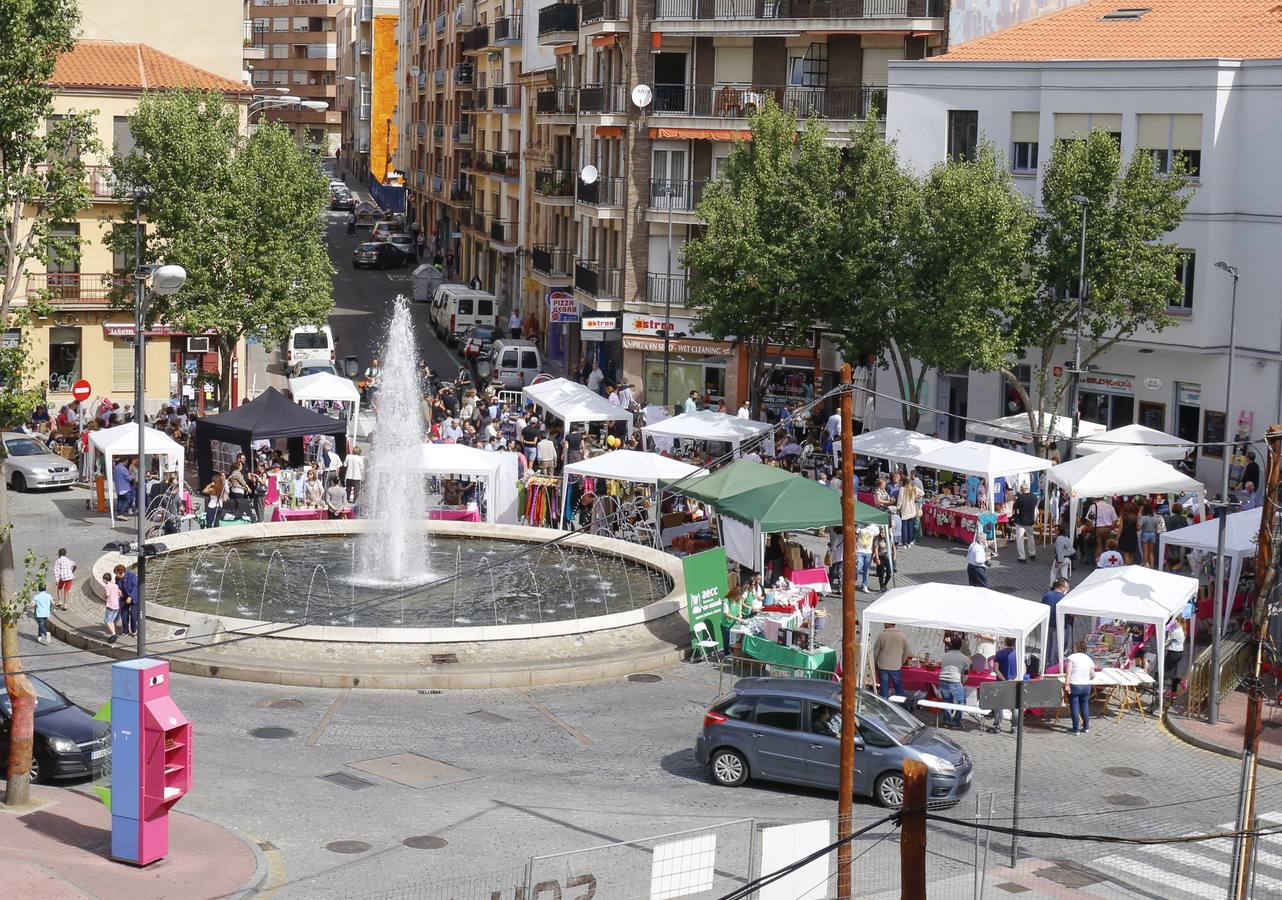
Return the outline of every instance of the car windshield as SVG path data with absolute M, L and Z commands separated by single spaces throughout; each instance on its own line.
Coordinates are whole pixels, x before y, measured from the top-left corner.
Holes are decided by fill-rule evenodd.
M 35 691 L 37 699 L 36 715 L 63 708 L 69 705 L 69 701 L 53 688 L 35 676 L 27 676 Z M 0 691 L 0 706 L 8 716 L 12 714 L 12 709 L 7 692 Z
M 9 455 L 13 457 L 21 457 L 36 456 L 50 453 L 49 449 L 40 440 L 33 438 L 18 438 L 5 441 L 5 446 Z
M 314 350 L 327 349 L 329 345 L 328 339 L 324 332 L 317 331 L 315 332 L 298 332 L 294 334 L 293 341 L 294 348 L 297 350 Z
M 481 341 L 492 341 L 493 337 L 493 329 L 487 327 L 483 328 L 478 328 L 473 329 L 472 336 L 473 339 Z
M 897 740 L 903 743 L 910 743 L 926 728 L 923 724 L 903 711 L 897 706 L 884 700 L 875 694 L 862 691 L 858 693 L 858 713 L 867 714 L 871 717 Z
M 300 377 L 320 373 L 336 374 L 334 367 L 330 364 L 319 364 L 307 365 L 305 364 L 300 366 Z

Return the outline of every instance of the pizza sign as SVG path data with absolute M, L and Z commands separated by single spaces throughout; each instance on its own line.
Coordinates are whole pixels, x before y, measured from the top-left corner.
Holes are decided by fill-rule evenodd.
M 566 323 L 574 323 L 580 321 L 579 304 L 570 293 L 563 291 L 550 291 L 547 296 L 547 301 L 549 308 L 549 324 Z

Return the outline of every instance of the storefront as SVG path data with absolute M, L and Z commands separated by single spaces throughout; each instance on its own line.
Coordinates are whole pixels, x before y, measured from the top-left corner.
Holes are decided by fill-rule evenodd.
M 732 367 L 728 364 L 734 353 L 730 343 L 709 338 L 688 336 L 694 322 L 690 318 L 672 317 L 673 335 L 667 343 L 668 378 L 667 393 L 669 405 L 682 404 L 692 390 L 713 405 L 724 399 L 730 407 L 733 398 Z M 625 366 L 640 401 L 646 404 L 663 405 L 665 393 L 664 364 L 665 356 L 664 319 L 637 315 L 625 315 L 622 330 L 622 344 Z
M 1099 372 L 1087 372 L 1081 376 L 1079 384 L 1079 406 L 1083 420 L 1096 422 L 1110 429 L 1116 428 L 1135 423 L 1136 408 L 1134 376 Z

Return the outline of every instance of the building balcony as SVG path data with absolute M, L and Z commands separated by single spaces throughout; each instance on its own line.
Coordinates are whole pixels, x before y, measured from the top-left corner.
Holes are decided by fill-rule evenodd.
M 474 138 L 474 132 L 469 124 L 465 127 L 457 123 L 452 126 L 452 140 L 455 145 L 462 145 L 469 146 L 473 144 Z
M 435 86 L 439 88 L 444 86 L 446 79 L 446 72 L 445 68 L 441 67 L 435 69 L 433 75 L 433 81 Z
M 361 40 L 358 44 L 358 53 L 362 56 L 369 56 L 372 52 L 372 42 L 369 40 Z
M 489 88 L 490 96 L 490 110 L 498 112 L 514 112 L 519 110 L 520 102 L 520 84 L 506 84 L 504 85 L 494 85 Z
M 367 103 L 363 103 L 358 105 L 358 119 L 362 121 L 369 121 L 371 114 L 371 106 Z
M 470 62 L 466 62 L 455 65 L 454 72 L 454 85 L 470 87 L 474 84 L 475 66 Z
M 373 14 L 373 5 L 372 0 L 368 2 L 361 2 L 359 9 L 359 21 L 363 23 L 372 22 Z
M 431 181 L 431 192 L 439 197 L 444 197 L 444 182 L 442 176 L 438 175 L 433 175 Z
M 488 161 L 486 171 L 491 177 L 501 180 L 515 180 L 519 178 L 520 170 L 520 155 L 516 152 L 506 152 L 496 151 L 488 154 Z
M 621 269 L 604 269 L 597 261 L 580 261 L 575 263 L 574 280 L 574 288 L 599 301 L 621 301 Z
M 426 70 L 421 70 L 417 77 L 417 87 L 421 89 L 426 87 L 427 81 L 427 74 Z
M 577 43 L 579 7 L 571 3 L 557 3 L 540 9 L 538 15 L 537 34 L 538 44 L 545 46 L 555 46 Z
M 731 120 L 744 121 L 761 107 L 769 96 L 785 110 L 803 120 L 812 115 L 835 120 L 864 120 L 873 108 L 884 114 L 886 91 L 885 86 L 785 86 L 667 85 L 662 84 L 654 86 L 654 99 L 648 111 L 652 117 L 682 117 L 717 121 Z
M 435 18 L 434 27 L 435 33 L 439 35 L 444 32 L 446 27 L 447 17 L 445 13 L 441 13 Z
M 656 31 L 676 35 L 724 34 L 728 30 L 735 34 L 774 34 L 783 31 L 821 30 L 830 32 L 853 31 L 866 32 L 943 31 L 948 14 L 948 0 L 656 0 L 654 21 Z
M 429 30 L 427 22 L 422 22 L 418 27 L 417 32 L 420 42 L 426 39 Z
M 696 209 L 706 183 L 705 179 L 687 180 L 651 179 L 649 190 L 649 209 L 679 212 L 692 212 Z
M 463 54 L 478 54 L 484 51 L 490 44 L 490 29 L 488 25 L 477 25 L 463 34 Z
M 434 141 L 438 146 L 444 145 L 445 129 L 444 123 L 437 122 L 433 126 L 432 132 Z
M 337 47 L 337 32 L 332 29 L 317 28 L 313 29 L 292 31 L 278 31 L 262 32 L 263 45 L 311 45 L 327 43 Z M 331 63 L 335 61 L 335 57 L 328 57 Z M 280 60 L 279 56 L 272 59 Z
M 535 170 L 534 178 L 535 184 L 534 190 L 536 202 L 557 206 L 571 206 L 575 201 L 575 174 L 569 170 L 545 168 Z
M 629 11 L 628 0 L 583 0 L 580 4 L 580 32 L 588 35 L 602 32 L 625 31 L 629 28 Z
M 687 298 L 687 275 L 683 273 L 676 273 L 672 274 L 648 272 L 646 278 L 646 290 L 647 302 L 653 305 L 665 305 L 669 304 L 673 307 L 685 307 Z
M 566 124 L 573 124 L 573 119 L 578 109 L 578 91 L 573 88 L 546 88 L 538 91 L 536 98 L 535 111 L 538 116 L 562 116 L 567 117 Z
M 492 31 L 490 46 L 499 47 L 512 46 L 520 43 L 522 39 L 522 15 L 517 14 L 506 16 L 497 20 L 494 24 Z
M 471 99 L 471 108 L 478 112 L 488 112 L 490 107 L 490 95 L 488 89 L 484 88 L 477 88 L 469 95 Z
M 413 178 L 415 187 L 421 191 L 424 189 L 426 182 L 426 174 L 422 169 L 414 171 L 414 178 Z
M 122 291 L 128 288 L 131 280 L 128 275 L 121 275 L 114 273 L 29 273 L 26 277 L 26 290 L 28 298 L 39 298 L 55 303 L 104 304 L 118 297 Z
M 417 140 L 421 142 L 425 141 L 427 130 L 426 122 L 421 121 L 417 123 L 416 128 Z
M 463 204 L 470 205 L 473 195 L 472 187 L 469 183 L 463 182 L 453 182 L 450 186 L 449 198 L 451 202 Z
M 578 110 L 580 114 L 591 115 L 612 115 L 627 114 L 627 95 L 626 86 L 621 84 L 597 84 L 584 86 L 579 89 Z
M 531 263 L 533 271 L 546 277 L 564 281 L 569 279 L 573 272 L 573 252 L 568 249 L 560 248 L 550 244 L 534 245 L 531 254 Z
M 342 112 L 338 110 L 312 110 L 304 108 L 283 107 L 264 110 L 261 115 L 268 120 L 300 124 L 316 124 L 339 125 L 342 121 Z
M 517 242 L 517 222 L 508 220 L 489 219 L 489 235 L 491 243 L 500 247 L 514 249 Z
M 607 208 L 623 206 L 624 182 L 623 177 L 601 177 L 589 184 L 578 178 L 575 197 L 578 203 L 593 207 L 602 207 Z

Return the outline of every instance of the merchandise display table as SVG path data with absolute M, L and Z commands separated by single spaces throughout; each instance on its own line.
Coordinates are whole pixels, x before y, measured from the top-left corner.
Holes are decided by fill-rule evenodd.
M 979 516 L 986 511 L 973 507 L 953 507 L 943 506 L 933 503 L 927 503 L 923 505 L 921 518 L 922 530 L 927 535 L 942 537 L 961 542 L 968 543 L 972 540 L 978 525 Z M 1008 520 L 1008 515 L 996 513 L 999 526 Z
M 443 509 L 434 509 L 429 511 L 427 519 L 432 520 L 461 521 L 480 523 L 482 521 L 479 511 L 475 510 Z
M 927 691 L 932 687 L 937 687 L 939 680 L 940 669 L 915 666 L 903 666 L 901 669 L 904 691 Z M 990 670 L 986 672 L 969 672 L 966 677 L 965 686 L 974 688 L 983 683 L 997 680 L 996 674 Z
M 272 516 L 272 522 L 282 521 L 326 520 L 329 512 L 324 508 L 287 508 L 276 506 Z
M 746 634 L 743 638 L 743 654 L 763 662 L 783 665 L 802 670 L 814 672 L 820 671 L 830 673 L 835 671 L 837 657 L 835 649 L 830 647 L 820 647 L 810 652 L 784 646 L 753 634 Z

